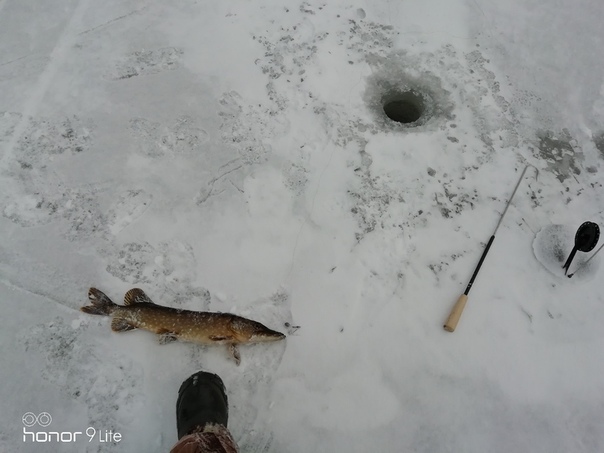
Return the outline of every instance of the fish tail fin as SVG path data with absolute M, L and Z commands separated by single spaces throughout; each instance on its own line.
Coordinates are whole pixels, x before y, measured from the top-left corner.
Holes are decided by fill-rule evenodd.
M 118 306 L 106 295 L 101 291 L 95 288 L 90 288 L 88 294 L 88 298 L 92 305 L 81 307 L 81 311 L 91 314 L 109 316 Z

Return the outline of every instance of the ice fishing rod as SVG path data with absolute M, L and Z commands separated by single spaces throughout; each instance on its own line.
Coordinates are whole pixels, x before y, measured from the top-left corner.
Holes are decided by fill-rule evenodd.
M 527 170 L 530 165 L 526 165 L 520 176 L 509 200 L 506 205 L 497 225 L 484 250 L 471 278 L 464 292 L 458 299 L 450 313 L 443 327 L 446 331 L 450 332 L 454 331 L 458 323 L 467 301 L 469 293 L 494 240 L 497 232 L 508 209 Z

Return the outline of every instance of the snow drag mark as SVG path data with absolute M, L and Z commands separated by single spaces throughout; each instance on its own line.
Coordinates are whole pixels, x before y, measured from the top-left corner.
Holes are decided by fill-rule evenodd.
M 229 189 L 236 189 L 239 193 L 244 193 L 244 190 L 233 182 L 231 177 L 235 176 L 239 179 L 241 179 L 241 171 L 244 167 L 240 158 L 236 158 L 223 165 L 216 171 L 216 175 L 204 184 L 198 192 L 195 198 L 195 202 L 197 205 L 201 205 L 207 202 L 212 197 L 219 195 Z
M 76 41 L 76 34 L 75 30 L 81 25 L 82 18 L 90 0 L 80 0 L 75 8 L 69 21 L 53 50 L 51 53 L 49 62 L 44 71 L 40 76 L 36 86 L 29 96 L 21 112 L 21 120 L 15 129 L 0 161 L 0 169 L 7 168 L 7 163 L 15 160 L 14 153 L 15 147 L 28 127 L 32 117 L 34 117 L 48 90 L 50 85 L 64 61 L 69 55 L 69 49 L 73 46 Z
M 292 340 L 287 340 L 270 344 L 245 345 L 240 348 L 242 359 L 241 365 L 243 369 L 241 373 L 225 372 L 225 383 L 229 392 L 230 413 L 229 428 L 236 437 L 241 451 L 267 452 L 272 451 L 270 447 L 273 441 L 273 425 L 271 421 L 271 395 L 275 376 L 287 349 L 287 342 Z M 253 319 L 279 331 L 291 335 L 292 320 L 290 295 L 286 289 L 280 288 L 271 295 L 251 302 L 236 314 Z
M 50 61 L 50 57 L 47 55 L 43 55 L 29 54 L 11 61 L 0 64 L 0 82 L 14 81 L 15 84 L 23 83 L 33 79 L 44 71 Z
M 273 103 L 253 105 L 247 104 L 241 96 L 235 91 L 230 91 L 222 94 L 219 99 L 220 109 L 218 114 L 221 119 L 219 130 L 223 143 L 236 152 L 234 157 L 210 172 L 211 176 L 200 188 L 195 198 L 195 204 L 202 205 L 223 192 L 244 194 L 244 179 L 250 174 L 252 167 L 264 164 L 270 159 L 274 152 L 271 144 L 275 139 L 289 130 L 290 125 L 285 116 L 279 114 L 282 110 Z
M 39 184 L 39 178 L 33 169 L 45 171 L 44 166 L 52 158 L 52 154 L 61 153 L 67 150 L 77 153 L 86 150 L 89 145 L 90 126 L 85 122 L 81 123 L 78 117 L 66 118 L 59 122 L 49 119 L 35 119 L 38 110 L 44 99 L 51 84 L 67 58 L 72 47 L 76 43 L 75 30 L 80 24 L 84 13 L 90 0 L 82 0 L 77 3 L 68 22 L 51 53 L 49 61 L 33 89 L 29 93 L 20 113 L 3 114 L 1 123 L 9 122 L 8 126 L 1 127 L 6 131 L 0 141 L 6 141 L 0 161 L 0 172 L 7 176 L 3 181 L 3 194 L 8 201 L 3 200 L 3 215 L 11 220 L 24 226 L 32 226 L 47 223 L 56 211 L 56 194 L 49 194 L 43 184 Z M 67 237 L 75 237 L 67 232 Z M 11 168 L 18 164 L 19 168 Z

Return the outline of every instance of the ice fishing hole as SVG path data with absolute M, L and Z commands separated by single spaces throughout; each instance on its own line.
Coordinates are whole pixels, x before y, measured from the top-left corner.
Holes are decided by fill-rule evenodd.
M 420 119 L 425 109 L 424 100 L 421 95 L 412 91 L 407 91 L 405 92 L 395 93 L 383 99 L 383 108 L 384 112 L 389 119 L 398 123 L 407 124 L 413 123 Z

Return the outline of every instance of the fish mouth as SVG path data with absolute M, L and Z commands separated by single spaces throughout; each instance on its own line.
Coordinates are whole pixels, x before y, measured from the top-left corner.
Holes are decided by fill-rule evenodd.
M 268 332 L 264 332 L 252 335 L 251 340 L 257 342 L 271 342 L 281 340 L 287 336 L 279 332 L 273 331 Z

